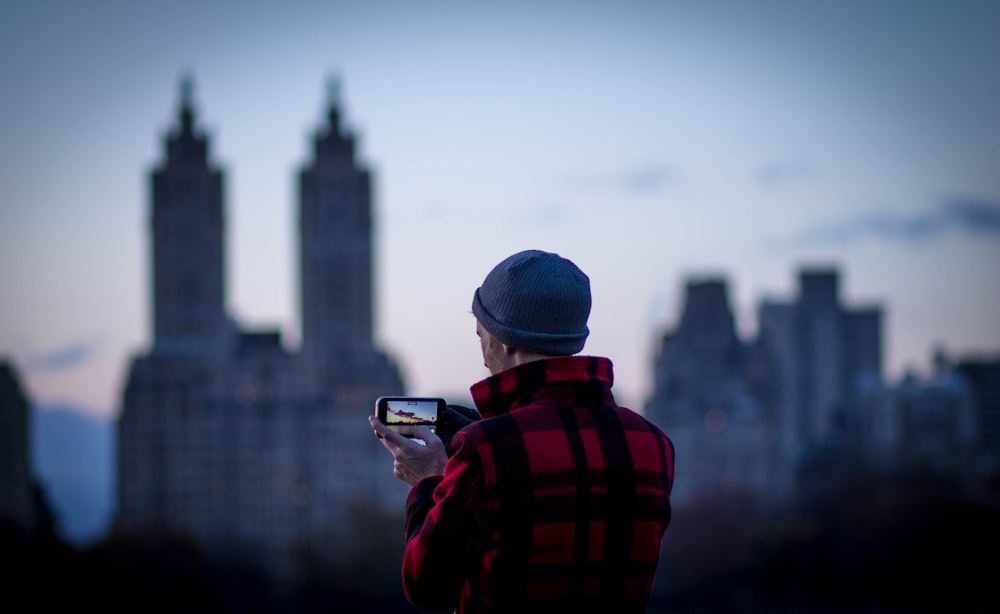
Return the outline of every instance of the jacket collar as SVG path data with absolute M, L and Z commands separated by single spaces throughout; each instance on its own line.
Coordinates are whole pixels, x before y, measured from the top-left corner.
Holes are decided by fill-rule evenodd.
M 503 371 L 473 384 L 470 388 L 472 398 L 480 414 L 485 418 L 510 412 L 539 399 L 543 399 L 553 390 L 568 385 L 592 387 L 594 392 L 613 404 L 611 389 L 613 382 L 613 365 L 609 359 L 602 357 L 580 356 L 562 356 L 525 363 Z

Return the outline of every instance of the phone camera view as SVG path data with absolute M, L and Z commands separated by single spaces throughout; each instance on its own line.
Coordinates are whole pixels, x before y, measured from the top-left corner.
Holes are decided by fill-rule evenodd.
M 413 436 L 417 427 L 421 425 L 428 426 L 431 431 L 435 431 L 435 424 L 438 413 L 438 403 L 433 400 L 423 400 L 402 399 L 386 401 L 385 424 L 403 436 Z

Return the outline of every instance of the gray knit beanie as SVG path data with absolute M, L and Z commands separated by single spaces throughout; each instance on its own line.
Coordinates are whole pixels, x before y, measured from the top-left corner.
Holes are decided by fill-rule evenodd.
M 494 267 L 474 294 L 472 310 L 481 325 L 492 335 L 506 345 L 547 355 L 571 355 L 581 351 L 589 332 L 587 322 L 591 308 L 590 279 L 572 262 L 556 254 L 537 250 L 526 250 L 510 256 Z

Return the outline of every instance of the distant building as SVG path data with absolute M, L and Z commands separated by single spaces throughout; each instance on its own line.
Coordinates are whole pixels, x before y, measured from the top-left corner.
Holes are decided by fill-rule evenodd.
M 934 374 L 922 380 L 910 372 L 893 388 L 886 407 L 892 414 L 883 423 L 879 445 L 881 470 L 886 473 L 910 474 L 917 473 L 922 476 L 972 479 L 975 474 L 977 433 L 976 402 L 971 389 L 959 371 L 940 352 L 936 357 Z M 970 482 L 964 487 L 974 487 Z
M 976 452 L 977 474 L 983 477 L 994 492 L 1000 493 L 1000 354 L 992 357 L 962 358 L 956 362 L 955 369 L 968 388 L 975 407 L 975 421 L 977 433 Z
M 132 358 L 124 388 L 118 427 L 118 493 L 116 533 L 169 532 L 188 536 L 212 552 L 265 562 L 278 579 L 295 579 L 305 565 L 350 549 L 354 520 L 377 509 L 400 509 L 405 487 L 392 476 L 390 459 L 374 438 L 365 418 L 379 394 L 404 394 L 404 382 L 395 361 L 374 345 L 373 251 L 374 236 L 370 172 L 356 160 L 353 138 L 340 124 L 338 92 L 331 88 L 326 126 L 314 136 L 312 160 L 299 173 L 298 225 L 302 343 L 296 351 L 285 348 L 278 330 L 244 330 L 226 314 L 226 220 L 224 172 L 210 161 L 208 138 L 197 128 L 190 80 L 182 83 L 178 123 L 165 138 L 165 159 L 151 172 L 150 233 L 151 244 L 152 348 Z
M 48 538 L 55 537 L 58 531 L 57 522 L 45 491 L 32 466 L 31 434 L 32 424 L 31 419 L 30 400 L 22 385 L 20 377 L 13 363 L 0 359 L 0 527 L 10 527 L 24 536 Z
M 645 407 L 645 415 L 665 429 L 675 443 L 678 467 L 683 466 L 674 484 L 673 498 L 676 503 L 683 504 L 699 496 L 730 491 L 767 492 L 779 487 L 774 482 L 782 476 L 773 464 L 778 461 L 768 378 L 770 370 L 767 357 L 739 339 L 725 281 L 717 278 L 688 280 L 679 324 L 675 330 L 664 334 L 654 363 L 653 392 Z
M 798 274 L 798 297 L 792 302 L 764 300 L 759 309 L 759 341 L 774 362 L 775 418 L 782 435 L 782 450 L 786 463 L 797 468 L 801 487 L 808 489 L 813 484 L 832 481 L 863 470 L 866 451 L 871 447 L 874 434 L 872 419 L 876 409 L 885 399 L 882 342 L 882 309 L 879 305 L 850 308 L 841 305 L 838 273 L 834 268 L 802 268 Z
M 11 363 L 0 360 L 0 522 L 8 522 L 24 533 L 33 532 L 37 520 L 33 500 L 34 481 L 30 465 L 29 412 L 28 400 L 22 388 L 19 376 Z
M 799 296 L 791 301 L 765 300 L 759 308 L 758 337 L 748 343 L 739 339 L 724 279 L 689 280 L 680 321 L 676 330 L 664 334 L 653 367 L 653 391 L 646 405 L 646 415 L 666 429 L 677 446 L 678 466 L 686 466 L 675 482 L 675 500 L 681 504 L 692 498 L 728 491 L 753 492 L 777 503 L 807 489 L 818 471 L 850 471 L 849 462 L 858 462 L 874 435 L 871 422 L 874 409 L 884 398 L 882 380 L 881 307 L 847 309 L 839 303 L 839 274 L 833 269 L 804 269 L 799 272 Z

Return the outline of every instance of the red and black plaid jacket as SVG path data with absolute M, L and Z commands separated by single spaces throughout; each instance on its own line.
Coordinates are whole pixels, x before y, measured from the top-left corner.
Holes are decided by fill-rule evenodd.
M 658 562 L 662 536 L 670 521 L 674 458 L 673 444 L 658 427 L 632 411 L 614 404 L 612 362 L 601 357 L 568 356 L 526 363 L 479 382 L 471 388 L 474 401 L 484 419 L 462 429 L 452 440 L 453 453 L 441 477 L 428 478 L 415 485 L 408 496 L 403 581 L 406 596 L 414 605 L 431 611 L 486 612 L 645 612 Z

